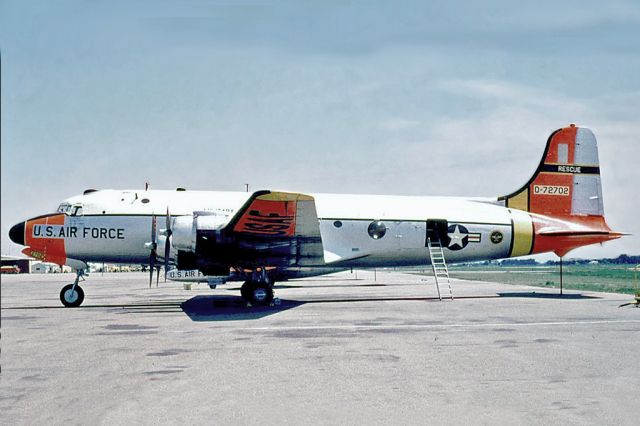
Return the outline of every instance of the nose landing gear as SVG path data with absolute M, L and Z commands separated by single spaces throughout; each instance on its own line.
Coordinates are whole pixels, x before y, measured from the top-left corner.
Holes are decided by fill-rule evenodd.
M 84 282 L 85 271 L 79 268 L 76 273 L 76 278 L 74 282 L 63 287 L 60 293 L 60 299 L 62 303 L 66 307 L 77 307 L 81 305 L 84 299 L 84 292 L 78 283 L 81 278 Z

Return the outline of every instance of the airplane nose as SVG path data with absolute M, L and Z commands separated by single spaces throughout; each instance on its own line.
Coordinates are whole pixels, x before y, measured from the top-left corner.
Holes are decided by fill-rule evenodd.
M 24 245 L 25 224 L 26 223 L 22 222 L 15 225 L 10 229 L 9 234 L 10 239 L 15 243 L 20 245 Z

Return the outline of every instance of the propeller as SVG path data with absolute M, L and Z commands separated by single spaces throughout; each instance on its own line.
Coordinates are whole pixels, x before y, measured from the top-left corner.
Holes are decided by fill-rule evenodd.
M 149 266 L 150 273 L 149 286 L 151 288 L 153 277 L 153 272 L 156 267 L 157 257 L 157 223 L 156 216 L 152 214 L 151 238 L 151 242 L 144 244 L 150 249 Z M 159 270 L 158 272 L 157 283 L 159 279 Z
M 166 283 L 167 273 L 169 269 L 169 262 L 171 246 L 170 238 L 172 234 L 171 223 L 171 217 L 168 206 L 167 208 L 166 217 L 166 227 L 164 231 L 165 238 L 164 257 L 164 279 Z

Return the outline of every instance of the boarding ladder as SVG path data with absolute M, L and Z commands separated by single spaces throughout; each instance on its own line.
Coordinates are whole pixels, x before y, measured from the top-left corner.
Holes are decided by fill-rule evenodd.
M 435 283 L 439 299 L 447 298 L 453 301 L 453 296 L 448 268 L 445 260 L 443 248 L 441 242 L 438 240 L 433 240 L 428 237 L 427 244 L 431 263 L 435 279 Z

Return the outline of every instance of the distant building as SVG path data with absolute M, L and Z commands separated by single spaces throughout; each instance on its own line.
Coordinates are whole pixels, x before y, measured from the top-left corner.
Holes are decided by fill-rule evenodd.
M 2 255 L 2 273 L 18 273 L 22 274 L 29 273 L 63 273 L 72 272 L 72 268 L 68 266 L 61 266 L 56 264 L 44 262 L 26 257 L 8 256 Z
M 65 265 L 61 266 L 53 263 L 41 262 L 33 262 L 31 266 L 31 273 L 67 273 L 72 272 L 72 268 Z
M 41 262 L 38 262 L 31 265 L 30 273 L 38 274 L 49 273 L 49 269 L 45 263 Z
M 31 269 L 31 265 L 36 261 L 25 257 L 7 256 L 3 255 L 1 258 L 2 273 L 30 273 Z

